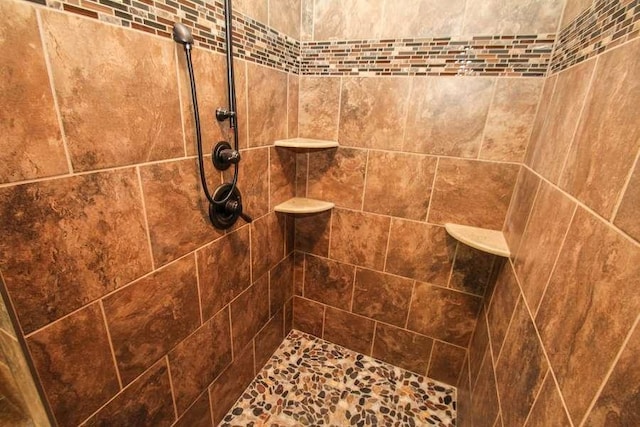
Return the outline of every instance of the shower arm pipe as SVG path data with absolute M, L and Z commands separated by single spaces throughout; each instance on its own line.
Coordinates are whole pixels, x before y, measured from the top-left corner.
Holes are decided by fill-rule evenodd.
M 238 140 L 237 117 L 237 107 L 235 87 L 235 80 L 233 54 L 233 47 L 232 4 L 232 0 L 224 0 L 225 20 L 225 42 L 226 46 L 227 78 L 229 111 L 228 112 L 230 128 L 233 130 L 234 142 L 234 149 L 238 152 Z

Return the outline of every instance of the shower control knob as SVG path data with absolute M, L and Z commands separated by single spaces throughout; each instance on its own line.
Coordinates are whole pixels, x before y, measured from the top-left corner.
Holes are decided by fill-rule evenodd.
M 252 218 L 243 212 L 242 197 L 238 188 L 229 183 L 226 183 L 219 186 L 214 193 L 213 198 L 217 203 L 215 204 L 211 203 L 209 207 L 209 218 L 211 222 L 216 228 L 223 229 L 227 229 L 233 226 L 240 217 L 247 222 L 251 222 Z
M 230 118 L 235 116 L 235 112 L 234 111 L 230 111 L 221 107 L 217 109 L 216 110 L 216 119 L 220 122 L 222 122 Z
M 231 164 L 238 164 L 240 160 L 240 154 L 237 150 L 233 150 L 230 144 L 225 141 L 220 141 L 214 148 L 212 154 L 212 160 L 214 165 L 217 170 L 223 171 L 229 168 Z

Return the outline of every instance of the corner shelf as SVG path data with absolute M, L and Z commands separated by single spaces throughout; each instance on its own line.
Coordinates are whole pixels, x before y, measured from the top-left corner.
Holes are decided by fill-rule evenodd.
M 445 223 L 446 230 L 452 237 L 461 242 L 476 249 L 492 254 L 504 257 L 510 257 L 510 251 L 503 233 L 500 231 L 449 223 Z
M 322 140 L 317 139 L 301 138 L 291 138 L 293 139 L 277 140 L 273 143 L 277 147 L 281 147 L 299 149 L 321 149 L 334 148 L 339 146 L 339 143 L 336 141 Z
M 295 214 L 309 214 L 323 212 L 332 209 L 335 205 L 335 203 L 300 197 L 295 197 L 274 207 L 275 212 Z

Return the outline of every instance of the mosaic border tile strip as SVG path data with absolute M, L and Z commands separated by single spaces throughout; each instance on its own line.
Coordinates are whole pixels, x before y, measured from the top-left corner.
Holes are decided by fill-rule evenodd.
M 239 426 L 325 426 L 366 425 L 405 426 L 428 425 L 451 427 L 456 426 L 456 389 L 309 335 L 293 330 L 254 380 L 219 425 L 224 427 Z
M 593 57 L 625 42 L 637 38 L 640 34 L 640 0 L 597 0 L 565 28 L 560 32 L 551 64 L 550 73 L 558 72 Z
M 145 32 L 170 39 L 174 21 L 180 21 L 192 29 L 196 46 L 221 53 L 225 53 L 224 40 L 224 19 L 222 2 L 207 0 L 83 0 L 25 0 L 30 2 L 96 19 L 105 22 Z M 234 55 L 238 58 L 284 71 L 298 74 L 300 67 L 300 42 L 261 23 L 241 14 L 233 13 L 234 33 Z
M 555 34 L 538 35 L 488 36 L 477 36 L 470 39 L 446 37 L 440 38 L 396 39 L 378 40 L 322 41 L 302 42 L 301 75 L 346 75 L 449 76 L 464 75 L 487 76 L 514 76 L 543 77 L 547 72 L 555 39 Z

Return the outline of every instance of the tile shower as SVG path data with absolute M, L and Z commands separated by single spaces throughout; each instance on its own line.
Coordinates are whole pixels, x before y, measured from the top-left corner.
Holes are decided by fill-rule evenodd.
M 242 166 L 240 181 L 246 209 L 256 220 L 223 233 L 210 227 L 197 176 L 192 115 L 184 59 L 168 35 L 177 18 L 193 29 L 196 42 L 194 57 L 206 147 L 224 138 L 226 130 L 214 123 L 213 111 L 226 103 L 222 4 L 217 1 L 6 0 L 0 3 L 1 119 L 0 163 L 0 289 L 7 308 L 0 306 L 0 403 L 40 425 L 86 425 L 155 425 L 210 426 L 221 422 L 248 385 L 252 391 L 291 347 L 277 348 L 305 337 L 345 356 L 377 359 L 382 366 L 457 387 L 456 426 L 638 425 L 640 266 L 640 126 L 637 119 L 640 102 L 640 3 L 636 0 L 448 1 L 235 0 L 236 72 Z M 508 259 L 489 255 L 451 239 L 442 225 L 451 222 L 504 231 L 512 256 Z M 298 216 L 276 213 L 273 207 L 296 195 L 335 202 L 335 209 L 321 214 Z M 274 141 L 298 136 L 340 141 L 339 149 L 298 151 L 274 147 Z M 224 178 L 211 167 L 212 187 Z

